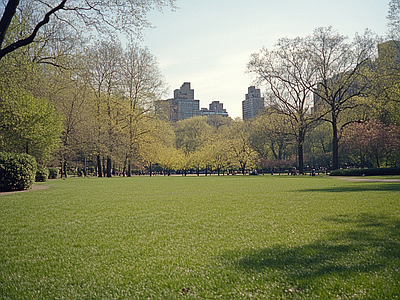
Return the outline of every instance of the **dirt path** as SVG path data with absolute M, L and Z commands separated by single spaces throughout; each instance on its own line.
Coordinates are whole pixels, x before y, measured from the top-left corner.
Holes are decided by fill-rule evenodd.
M 32 189 L 19 191 L 0 192 L 0 196 L 3 195 L 16 193 L 29 192 L 40 190 L 46 189 L 50 187 L 49 186 L 43 185 L 36 185 L 34 184 Z

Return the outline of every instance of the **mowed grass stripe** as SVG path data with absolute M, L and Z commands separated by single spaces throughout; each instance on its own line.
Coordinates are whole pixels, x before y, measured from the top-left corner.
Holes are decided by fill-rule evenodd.
M 71 179 L 46 182 L 50 189 L 25 193 L 2 195 L 0 201 L 0 299 L 80 298 L 133 299 L 260 299 L 264 298 L 283 299 L 345 298 L 366 299 L 395 299 L 400 293 L 399 281 L 400 253 L 400 187 L 399 183 L 352 182 L 326 177 L 244 176 L 96 178 Z

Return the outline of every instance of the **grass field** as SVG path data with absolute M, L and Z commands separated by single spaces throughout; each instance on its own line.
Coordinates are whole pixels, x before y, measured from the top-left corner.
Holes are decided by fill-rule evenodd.
M 301 176 L 268 176 L 174 177 L 92 178 L 58 180 L 45 183 L 49 189 L 0 196 L 0 299 L 337 299 L 395 299 L 400 297 L 400 184 L 391 182 L 350 182 L 338 178 Z

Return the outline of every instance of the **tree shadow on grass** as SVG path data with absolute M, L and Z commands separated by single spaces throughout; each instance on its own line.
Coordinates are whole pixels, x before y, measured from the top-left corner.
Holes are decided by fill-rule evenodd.
M 296 192 L 325 192 L 329 193 L 336 192 L 349 192 L 372 191 L 389 191 L 396 192 L 400 191 L 400 183 L 385 183 L 359 182 L 351 185 L 344 185 L 346 186 L 339 185 L 335 185 L 331 187 L 317 188 L 311 189 L 309 188 L 300 190 L 296 190 Z
M 398 285 L 400 278 L 399 272 L 400 268 L 400 218 L 369 214 L 362 214 L 358 215 L 344 215 L 327 218 L 323 221 L 335 223 L 340 227 L 340 223 L 345 228 L 351 228 L 338 231 L 332 231 L 326 238 L 317 240 L 311 243 L 298 246 L 285 246 L 279 245 L 261 249 L 254 249 L 239 253 L 235 252 L 225 253 L 222 259 L 229 265 L 239 271 L 251 276 L 262 274 L 267 281 L 284 281 L 296 287 L 299 296 L 300 291 L 320 289 L 324 285 L 330 285 L 331 292 L 337 293 L 334 286 L 345 281 L 351 283 L 342 290 L 342 296 L 351 294 L 358 287 L 353 284 L 357 277 L 362 279 L 361 285 L 372 285 L 378 283 L 383 287 L 375 291 L 371 288 L 368 300 L 377 297 L 391 298 L 392 295 L 400 292 Z M 328 291 L 330 287 L 325 287 Z

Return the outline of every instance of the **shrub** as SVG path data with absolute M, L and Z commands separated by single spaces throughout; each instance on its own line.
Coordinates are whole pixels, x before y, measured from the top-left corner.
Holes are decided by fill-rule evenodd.
M 37 166 L 36 161 L 34 157 L 27 154 L 19 154 L 3 152 L 0 152 L 0 191 L 23 190 L 32 188 L 35 178 Z
M 56 179 L 58 176 L 58 169 L 53 167 L 49 168 L 48 167 L 49 173 L 48 179 Z
M 363 175 L 367 176 L 388 175 L 400 175 L 400 168 L 371 168 L 369 169 L 341 169 L 335 170 L 330 173 L 330 176 L 363 176 Z
M 36 173 L 35 180 L 37 182 L 46 182 L 49 176 L 49 170 L 46 168 L 38 165 Z

